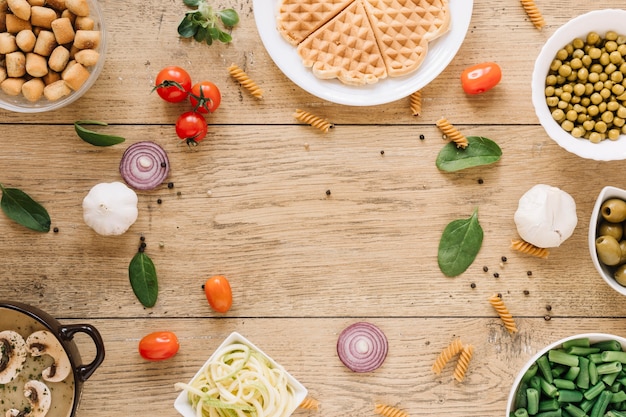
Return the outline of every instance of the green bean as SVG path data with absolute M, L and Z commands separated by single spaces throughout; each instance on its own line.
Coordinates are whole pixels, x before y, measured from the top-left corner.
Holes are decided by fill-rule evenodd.
M 563 409 L 573 417 L 588 417 L 586 412 L 580 408 L 570 403 L 563 407 Z
M 620 372 L 622 370 L 622 366 L 620 362 L 616 361 L 612 362 L 609 362 L 596 365 L 597 371 L 599 375 L 611 374 Z
M 559 350 L 550 350 L 548 353 L 548 361 L 568 366 L 579 366 L 579 357 L 575 355 L 569 354 L 563 351 Z
M 528 388 L 526 391 L 527 405 L 526 409 L 528 410 L 528 414 L 533 415 L 537 414 L 539 407 L 539 391 L 534 388 Z
M 562 407 L 561 406 L 559 402 L 555 399 L 551 399 L 547 400 L 544 400 L 539 402 L 539 411 L 552 411 L 557 410 Z
M 580 356 L 585 356 L 592 353 L 596 353 L 600 352 L 600 348 L 584 347 L 575 346 L 567 350 L 567 353 L 570 354 Z
M 581 409 L 587 413 L 590 411 L 595 403 L 595 399 L 591 400 L 584 399 L 580 404 L 579 403 Z
M 536 414 L 536 417 L 562 417 L 562 413 L 561 409 L 557 409 L 559 410 L 551 411 L 547 411 Z
M 529 415 L 528 411 L 524 408 L 518 408 L 513 414 L 514 417 L 528 417 Z
M 604 414 L 609 404 L 610 399 L 613 394 L 609 391 L 604 390 L 600 395 L 593 407 L 590 414 L 590 417 L 602 417 Z
M 563 377 L 563 379 L 574 381 L 578 375 L 580 371 L 580 367 L 578 366 L 572 366 L 574 367 L 570 367 Z M 580 357 L 579 360 L 580 362 Z
M 622 363 L 622 364 L 626 363 L 626 352 L 620 351 L 604 351 L 601 355 L 603 361 L 606 362 L 612 362 L 616 361 Z
M 591 346 L 590 341 L 591 340 L 587 337 L 583 338 L 577 338 L 568 340 L 564 342 L 563 341 L 562 348 L 564 349 L 568 349 L 572 347 L 589 347 Z
M 626 391 L 625 393 L 622 389 L 621 391 L 614 392 L 610 402 L 613 403 L 617 403 L 621 402 L 626 401 Z
M 548 382 L 551 383 L 553 379 L 553 377 L 551 371 L 551 366 L 549 362 L 549 359 L 547 355 L 542 355 L 536 362 L 538 366 L 539 370 L 539 371 Z
M 607 417 L 626 417 L 626 412 L 619 411 L 615 410 L 610 410 L 604 415 Z
M 589 372 L 589 381 L 590 385 L 596 385 L 599 379 L 599 375 L 597 371 L 597 367 L 595 363 L 590 361 L 588 366 Z
M 601 357 L 601 353 L 595 353 L 587 356 L 590 361 L 597 364 L 603 362 Z
M 557 388 L 562 389 L 567 389 L 572 390 L 576 388 L 576 386 L 574 382 L 570 380 L 559 378 L 554 378 L 553 383 Z
M 609 373 L 611 374 L 607 374 L 603 375 L 602 380 L 606 385 L 610 387 L 611 386 L 613 385 L 618 375 L 618 373 Z
M 545 393 L 547 396 L 552 398 L 556 396 L 558 394 L 558 390 L 553 384 L 549 382 L 545 379 L 540 377 L 541 389 L 541 391 Z
M 601 381 L 585 391 L 583 395 L 585 399 L 592 400 L 597 397 L 603 392 L 606 390 L 606 385 Z
M 589 365 L 590 361 L 584 357 L 580 357 L 579 360 L 580 371 L 576 379 L 576 384 L 579 388 L 584 389 L 588 389 L 590 384 L 589 377 Z
M 579 391 L 575 390 L 571 390 L 563 389 L 564 390 L 559 390 L 558 401 L 558 402 L 563 403 L 568 403 L 577 402 L 575 403 L 582 401 L 583 397 L 583 393 Z
M 526 371 L 523 376 L 521 380 L 524 382 L 527 382 L 531 377 L 535 376 L 538 370 L 538 365 L 535 363 L 533 363 Z

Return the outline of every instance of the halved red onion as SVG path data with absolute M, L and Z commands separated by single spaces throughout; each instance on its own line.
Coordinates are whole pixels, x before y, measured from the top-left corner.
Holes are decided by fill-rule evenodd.
M 120 167 L 121 176 L 128 185 L 136 189 L 143 190 L 151 190 L 162 184 L 169 174 L 170 169 L 168 157 L 164 149 L 159 145 L 154 142 L 148 141 L 142 141 L 133 144 L 128 147 L 121 158 Z
M 372 324 L 367 322 L 357 322 L 344 329 L 340 335 L 337 344 L 337 351 L 339 358 L 346 367 L 355 372 L 370 372 L 380 367 L 386 358 L 388 350 L 388 342 L 386 336 L 379 328 Z

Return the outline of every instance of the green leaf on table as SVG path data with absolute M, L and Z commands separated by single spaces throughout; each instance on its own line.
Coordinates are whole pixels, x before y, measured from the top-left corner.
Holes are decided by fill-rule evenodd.
M 82 140 L 95 146 L 110 146 L 124 142 L 125 138 L 113 135 L 105 134 L 87 129 L 82 125 L 92 125 L 107 126 L 107 123 L 93 120 L 79 120 L 74 123 L 75 130 L 77 134 Z
M 219 11 L 217 13 L 225 27 L 232 27 L 236 25 L 239 21 L 239 17 L 237 13 L 234 9 L 227 9 Z
M 458 148 L 454 142 L 450 142 L 443 147 L 439 153 L 436 160 L 436 167 L 443 171 L 452 172 L 472 167 L 490 164 L 498 161 L 502 154 L 501 148 L 493 141 L 487 138 L 478 136 L 467 136 L 468 146 L 465 148 Z
M 11 219 L 21 225 L 38 232 L 48 232 L 50 229 L 51 219 L 46 209 L 21 190 L 14 188 L 6 188 L 0 183 L 0 189 L 2 192 L 2 198 L 0 201 L 0 206 L 5 214 Z
M 157 301 L 158 293 L 158 284 L 156 270 L 152 261 L 141 249 L 132 259 L 129 265 L 129 277 L 132 289 L 140 302 L 146 307 L 153 307 Z
M 446 226 L 441 237 L 438 250 L 438 263 L 441 270 L 446 276 L 452 277 L 457 276 L 464 272 L 473 262 L 481 247 L 483 239 L 483 231 L 478 220 L 478 209 L 476 209 L 470 218 L 464 219 L 458 219 L 451 222 Z

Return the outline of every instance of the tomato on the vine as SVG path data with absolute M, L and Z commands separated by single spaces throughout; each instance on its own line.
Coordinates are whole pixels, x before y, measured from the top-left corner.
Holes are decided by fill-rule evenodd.
M 502 75 L 501 68 L 497 63 L 491 62 L 485 62 L 466 68 L 461 75 L 461 83 L 464 90 L 467 94 L 479 94 L 487 91 L 493 88 L 500 82 Z
M 227 312 L 232 307 L 232 292 L 229 281 L 222 275 L 215 275 L 208 279 L 203 286 L 206 297 L 212 309 L 218 312 L 223 313 Z
M 173 332 L 165 331 L 157 331 L 144 336 L 139 343 L 139 354 L 145 359 L 153 361 L 158 361 L 167 359 L 172 357 L 179 351 L 179 344 L 177 336 Z
M 207 113 L 211 113 L 217 110 L 221 102 L 221 95 L 220 91 L 216 85 L 209 81 L 200 81 L 192 86 L 189 96 L 190 102 L 193 107 L 194 111 L 206 114 Z
M 180 102 L 188 98 L 191 88 L 191 78 L 187 71 L 180 67 L 176 66 L 169 66 L 162 69 L 157 75 L 154 88 L 159 96 L 164 100 L 171 103 Z
M 176 122 L 175 127 L 176 132 L 179 138 L 186 141 L 188 145 L 194 145 L 201 141 L 206 137 L 208 130 L 208 125 L 203 115 L 193 111 L 189 111 L 180 115 Z

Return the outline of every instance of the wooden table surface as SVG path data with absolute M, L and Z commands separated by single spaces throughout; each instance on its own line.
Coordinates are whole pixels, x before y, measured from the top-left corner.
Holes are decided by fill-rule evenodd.
M 187 382 L 227 335 L 239 331 L 287 368 L 322 405 L 319 411 L 297 410 L 294 415 L 371 416 L 376 402 L 397 406 L 413 416 L 504 416 L 509 389 L 519 368 L 542 347 L 564 336 L 596 331 L 625 335 L 625 300 L 601 280 L 590 261 L 587 240 L 590 213 L 598 193 L 606 184 L 624 188 L 623 163 L 583 160 L 552 143 L 536 119 L 530 97 L 530 80 L 535 58 L 548 37 L 570 18 L 595 9 L 626 6 L 626 1 L 536 1 L 547 23 L 541 32 L 531 24 L 518 0 L 476 0 L 468 34 L 453 62 L 423 90 L 423 114 L 413 117 L 407 99 L 370 107 L 353 107 L 329 103 L 303 91 L 284 76 L 264 49 L 256 29 L 252 0 L 218 1 L 216 5 L 235 8 L 241 17 L 230 44 L 205 45 L 180 39 L 175 28 L 187 9 L 180 0 L 131 2 L 100 0 L 109 34 L 105 68 L 94 87 L 76 103 L 55 112 L 31 115 L 0 111 L 0 183 L 23 190 L 46 207 L 58 232 L 43 234 L 29 231 L 0 215 L 0 298 L 24 302 L 43 309 L 64 323 L 91 323 L 103 334 L 107 358 L 85 384 L 78 417 L 174 416 L 175 382 Z M 81 201 L 95 183 L 119 181 L 119 159 L 128 145 L 143 140 L 155 140 L 169 153 L 173 186 L 139 193 L 139 219 L 124 236 L 102 238 L 82 221 Z M 539 182 L 570 192 L 577 204 L 578 224 L 572 237 L 543 260 L 512 251 L 510 242 L 517 234 L 513 218 L 521 194 Z M 221 108 L 210 116 L 209 138 L 192 150 L 176 139 L 173 123 L 187 105 L 169 105 L 150 93 L 157 71 L 168 64 L 186 67 L 194 80 L 209 79 L 219 85 L 223 96 Z M 497 141 L 504 153 L 498 164 L 452 173 L 440 172 L 434 159 L 445 142 L 434 121 L 444 116 L 467 135 L 481 135 Z M 459 277 L 444 277 L 437 264 L 437 248 L 444 226 L 454 219 L 467 217 L 478 207 L 485 242 L 473 264 Z M 389 354 L 383 366 L 373 373 L 355 374 L 343 366 L 336 355 L 336 339 L 345 326 L 364 320 L 379 326 L 389 338 Z M 146 238 L 147 252 L 156 265 L 160 288 L 157 306 L 144 309 L 130 289 L 127 268 L 142 235 Z M 437 377 L 430 369 L 435 357 L 455 336 L 476 347 L 465 382 L 454 382 L 450 365 Z M 477 96 L 464 95 L 458 78 L 463 68 L 482 61 L 497 61 L 503 69 L 503 80 L 493 91 Z M 174 359 L 148 363 L 136 352 L 140 337 L 158 329 L 176 332 L 182 346 Z M 108 131 L 126 137 L 126 143 L 106 148 L 93 147 L 75 136 L 72 123 L 83 118 L 109 122 Z M 227 315 L 211 311 L 200 285 L 213 274 L 225 274 L 233 287 L 234 303 Z M 265 89 L 264 100 L 256 100 L 231 79 L 226 68 L 234 61 Z M 510 335 L 486 299 L 499 291 L 519 326 L 519 333 Z M 292 117 L 298 107 L 335 122 L 335 128 L 326 134 Z M 85 362 L 94 355 L 89 339 L 76 338 Z

